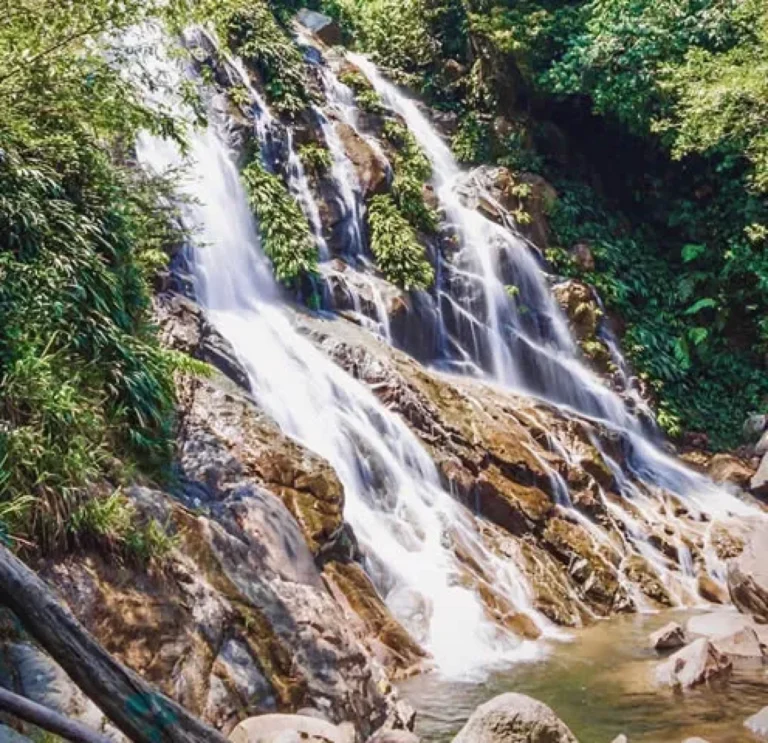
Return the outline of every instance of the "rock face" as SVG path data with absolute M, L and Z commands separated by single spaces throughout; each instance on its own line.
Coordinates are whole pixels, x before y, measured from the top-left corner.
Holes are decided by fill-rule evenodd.
M 338 563 L 351 572 L 356 549 L 343 521 L 344 492 L 330 465 L 285 436 L 237 383 L 245 375 L 227 344 L 208 327 L 196 307 L 177 297 L 159 297 L 156 314 L 165 343 L 211 363 L 228 373 L 200 379 L 185 373 L 176 377 L 179 405 L 176 484 L 173 494 L 141 487 L 128 491 L 140 518 L 154 517 L 174 535 L 176 546 L 163 570 L 141 571 L 114 564 L 100 554 L 47 562 L 38 566 L 43 577 L 56 586 L 75 614 L 108 650 L 197 715 L 227 733 L 240 720 L 255 715 L 314 707 L 335 723 L 352 722 L 363 736 L 370 734 L 400 710 L 378 657 L 394 669 L 416 662 L 403 650 L 410 645 L 415 655 L 421 652 L 392 618 L 376 637 L 367 628 L 376 609 L 386 614 L 370 582 L 357 581 L 353 601 L 339 604 L 323 579 L 322 567 Z M 399 640 L 397 652 L 387 649 L 388 638 Z M 355 613 L 356 606 L 367 607 L 363 619 Z
M 508 693 L 499 696 L 477 708 L 464 727 L 456 737 L 452 743 L 578 743 L 576 738 L 568 728 L 547 705 L 522 694 Z
M 366 198 L 384 190 L 388 180 L 388 164 L 375 149 L 348 124 L 338 121 L 335 125 L 336 131 L 343 145 L 348 158 L 354 167 L 362 194 Z
M 752 615 L 758 623 L 768 624 L 768 527 L 762 526 L 754 529 L 748 539 L 741 554 L 731 560 L 728 565 L 728 588 L 733 603 L 740 611 Z
M 718 650 L 713 643 L 704 638 L 700 638 L 676 653 L 668 659 L 657 666 L 656 673 L 657 682 L 663 685 L 686 689 L 726 675 L 730 672 L 732 665 L 731 660 Z
M 686 637 L 685 632 L 681 626 L 675 622 L 671 622 L 652 634 L 649 639 L 650 646 L 654 649 L 660 651 L 673 650 L 682 647 L 686 644 Z

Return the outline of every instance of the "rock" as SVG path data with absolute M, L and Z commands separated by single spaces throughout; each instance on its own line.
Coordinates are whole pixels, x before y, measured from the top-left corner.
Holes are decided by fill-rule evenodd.
M 342 44 L 342 35 L 341 30 L 336 21 L 328 16 L 318 12 L 304 8 L 301 8 L 296 16 L 296 20 L 321 40 L 325 44 L 329 46 L 335 46 Z
M 580 270 L 585 272 L 589 272 L 595 270 L 595 262 L 593 252 L 590 244 L 586 242 L 579 242 L 572 246 L 569 252 L 575 263 Z
M 453 743 L 578 743 L 576 738 L 568 728 L 548 706 L 530 697 L 515 693 L 507 693 L 498 696 L 477 708 L 464 727 L 454 739 Z
M 758 442 L 755 446 L 754 450 L 756 455 L 761 456 L 768 454 L 768 431 L 765 431 L 762 435 Z
M 768 740 L 768 705 L 761 710 L 747 719 L 744 724 L 749 730 L 760 738 Z
M 364 198 L 368 198 L 385 190 L 388 179 L 388 164 L 374 148 L 350 126 L 343 122 L 335 122 L 335 129 L 356 172 L 358 183 Z
M 4 725 L 0 724 L 0 740 L 3 743 L 33 743 L 32 739 L 25 736 Z
M 684 646 L 687 641 L 684 629 L 678 623 L 671 622 L 649 636 L 649 642 L 651 648 L 661 651 L 677 649 Z
M 764 454 L 757 471 L 751 479 L 749 484 L 750 492 L 757 497 L 763 498 L 768 497 L 768 454 Z
M 326 721 L 312 717 L 284 714 L 270 714 L 246 719 L 239 723 L 230 734 L 229 739 L 232 743 L 354 743 L 354 735 L 349 736 L 349 732 Z
M 730 635 L 720 638 L 715 639 L 713 642 L 714 646 L 722 653 L 734 659 L 754 659 L 761 660 L 765 654 L 758 635 L 754 628 L 750 627 L 744 627 L 744 628 Z
M 720 610 L 713 612 L 694 616 L 689 618 L 686 624 L 686 631 L 688 636 L 696 638 L 703 637 L 714 640 L 728 637 L 748 627 L 752 627 L 754 624 L 751 618 L 731 610 Z
M 745 546 L 741 554 L 729 561 L 727 578 L 729 592 L 734 605 L 743 613 L 751 614 L 758 623 L 768 624 L 768 527 L 763 525 L 754 529 L 747 539 Z
M 686 689 L 726 675 L 730 673 L 732 666 L 732 661 L 719 651 L 714 644 L 705 638 L 700 638 L 677 652 L 668 659 L 657 666 L 656 671 L 656 679 L 659 684 Z
M 747 442 L 757 441 L 766 430 L 768 430 L 768 415 L 764 414 L 753 414 L 748 417 L 743 426 L 743 436 Z
M 702 571 L 697 577 L 697 589 L 701 597 L 712 603 L 719 604 L 727 604 L 729 600 L 727 589 L 725 588 L 706 573 Z
M 709 742 L 699 737 L 691 737 L 684 740 L 683 743 L 707 743 Z
M 419 737 L 411 732 L 403 730 L 387 730 L 378 732 L 368 739 L 367 743 L 420 743 Z
M 741 459 L 731 454 L 723 453 L 718 453 L 713 456 L 710 461 L 707 468 L 707 473 L 715 482 L 722 483 L 731 483 L 743 489 L 748 489 L 754 473 L 753 469 L 745 462 Z
M 622 734 L 618 736 L 611 742 L 614 743 L 629 743 L 627 736 L 623 734 Z

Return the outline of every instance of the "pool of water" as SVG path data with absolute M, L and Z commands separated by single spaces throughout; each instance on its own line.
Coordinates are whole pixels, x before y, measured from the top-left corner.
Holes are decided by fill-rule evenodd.
M 509 691 L 525 693 L 549 705 L 583 743 L 609 743 L 622 732 L 631 743 L 679 743 L 688 737 L 698 736 L 712 743 L 751 743 L 759 741 L 743 725 L 745 719 L 768 704 L 768 667 L 756 662 L 741 662 L 735 665 L 730 678 L 711 685 L 696 687 L 684 693 L 658 688 L 654 682 L 654 670 L 660 657 L 648 647 L 648 635 L 673 619 L 684 625 L 691 613 L 667 612 L 662 614 L 620 616 L 571 633 L 571 641 L 550 643 L 543 658 L 496 671 L 483 681 L 460 681 L 444 679 L 431 674 L 413 678 L 399 684 L 403 696 L 418 710 L 417 731 L 425 743 L 448 743 L 477 706 L 497 695 Z

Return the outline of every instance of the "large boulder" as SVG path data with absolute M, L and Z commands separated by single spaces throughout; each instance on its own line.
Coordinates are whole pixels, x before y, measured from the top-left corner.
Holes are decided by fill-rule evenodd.
M 657 682 L 662 685 L 686 689 L 729 674 L 732 667 L 732 661 L 717 649 L 714 644 L 705 638 L 700 638 L 679 651 L 657 666 L 656 671 Z
M 579 743 L 574 735 L 548 706 L 530 697 L 516 693 L 508 693 L 498 696 L 477 708 L 464 727 L 456 737 L 452 743 Z
M 740 611 L 752 615 L 758 623 L 768 624 L 768 527 L 762 525 L 756 527 L 749 536 L 742 552 L 728 563 L 728 588 L 733 603 Z
M 743 489 L 748 489 L 750 485 L 750 481 L 754 474 L 754 470 L 743 460 L 731 454 L 725 453 L 717 453 L 711 459 L 707 467 L 707 472 L 714 481 L 720 483 L 728 483 L 733 484 Z
M 764 652 L 760 639 L 754 628 L 750 627 L 746 627 L 728 636 L 717 639 L 713 642 L 714 646 L 722 653 L 733 659 L 741 659 L 762 660 Z
M 337 726 L 316 717 L 300 715 L 278 714 L 268 714 L 243 720 L 236 726 L 228 739 L 233 743 L 354 743 L 355 739 L 354 732 L 342 726 Z

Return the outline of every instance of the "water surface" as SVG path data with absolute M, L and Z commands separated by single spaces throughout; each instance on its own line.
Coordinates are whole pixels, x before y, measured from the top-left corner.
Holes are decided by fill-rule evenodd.
M 527 694 L 548 704 L 569 726 L 582 743 L 609 743 L 621 733 L 626 734 L 630 743 L 679 743 L 688 737 L 698 736 L 711 743 L 751 743 L 759 740 L 743 726 L 744 720 L 768 704 L 768 666 L 749 662 L 737 664 L 729 680 L 679 693 L 657 689 L 653 682 L 653 671 L 660 658 L 647 644 L 648 635 L 671 620 L 684 624 L 690 613 L 667 612 L 654 615 L 622 615 L 573 633 L 571 641 L 550 644 L 546 657 L 496 672 L 482 682 L 443 680 L 433 674 L 414 678 L 400 684 L 403 694 L 419 712 L 417 731 L 426 743 L 448 743 L 476 707 L 498 694 L 513 691 Z

